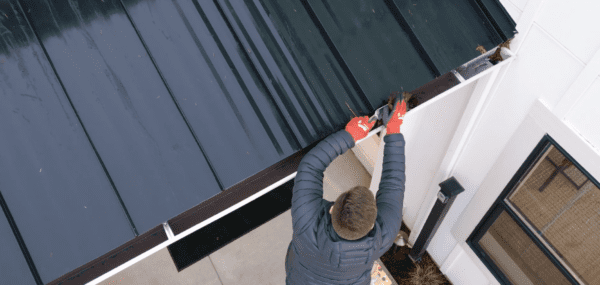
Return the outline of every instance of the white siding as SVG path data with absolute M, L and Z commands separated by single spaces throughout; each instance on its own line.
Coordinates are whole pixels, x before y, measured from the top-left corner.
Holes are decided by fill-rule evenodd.
M 417 107 L 406 115 L 402 128 L 406 141 L 405 153 L 406 159 L 406 188 L 404 201 L 405 211 L 403 215 L 404 222 L 409 228 L 413 227 L 419 210 L 427 191 L 417 189 L 427 189 L 438 168 L 465 108 L 473 89 L 474 82 L 448 95 L 433 102 Z
M 600 1 L 596 0 L 581 0 L 575 1 L 553 0 L 546 0 L 542 6 L 536 19 L 536 22 L 553 37 L 585 63 L 589 62 L 596 50 L 600 49 L 600 17 L 597 16 L 600 11 Z
M 460 157 L 452 174 L 462 185 L 466 190 L 457 199 L 445 218 L 436 235 L 430 245 L 430 253 L 434 259 L 440 262 L 444 261 L 450 252 L 459 241 L 454 240 L 450 232 L 456 221 L 473 196 L 480 188 L 481 183 L 516 129 L 523 120 L 534 101 L 538 98 L 553 102 L 558 101 L 583 68 L 582 64 L 563 49 L 538 28 L 533 27 L 524 42 L 520 52 L 510 67 L 492 98 L 488 108 L 478 121 L 478 125 Z M 557 57 L 553 62 L 548 57 Z M 543 51 L 540 46 L 544 47 Z
M 457 246 L 451 253 L 452 261 L 441 267 L 441 271 L 445 273 L 452 284 L 486 285 L 491 283 L 485 275 L 476 265 L 478 261 L 473 259 L 463 250 L 461 246 Z
M 506 0 L 513 3 L 516 7 L 522 11 L 524 10 L 526 5 L 528 1 L 529 0 Z
M 461 207 L 462 212 L 458 221 L 456 222 L 457 226 L 452 229 L 452 235 L 458 240 L 465 241 L 483 216 L 481 213 L 485 213 L 490 207 L 528 156 L 546 132 L 536 124 L 534 119 L 527 116 L 523 123 L 521 123 L 514 135 L 510 137 L 509 142 L 502 152 L 505 154 L 501 159 L 496 160 L 492 168 L 484 181 L 480 184 L 479 189 L 473 198 L 471 199 L 466 207 Z
M 551 106 L 557 103 L 561 97 L 577 77 L 583 69 L 584 65 L 571 53 L 563 47 L 548 34 L 543 31 L 538 25 L 534 24 L 525 40 L 517 58 L 513 64 L 512 69 L 499 90 L 497 96 L 510 98 L 524 96 L 529 98 L 527 107 L 521 110 L 523 111 L 527 110 L 534 98 L 542 98 Z
M 600 76 L 598 76 L 591 86 L 573 108 L 574 111 L 569 112 L 566 118 L 580 134 L 588 140 L 596 149 L 600 149 L 600 114 L 599 110 L 600 106 Z M 600 176 L 595 178 L 600 179 Z
M 525 119 L 520 125 L 486 177 L 476 194 L 462 213 L 452 230 L 452 235 L 461 242 L 452 252 L 442 266 L 443 272 L 448 275 L 454 274 L 448 268 L 455 266 L 467 268 L 473 271 L 473 266 L 468 264 L 463 266 L 460 262 L 456 262 L 458 252 L 465 252 L 481 272 L 486 275 L 492 284 L 498 284 L 495 279 L 478 259 L 472 251 L 464 242 L 499 195 L 546 132 L 577 161 L 584 169 L 588 170 L 593 177 L 600 177 L 600 168 L 596 167 L 600 162 L 600 152 L 594 149 L 570 127 L 565 121 L 559 120 L 541 100 L 536 100 Z M 468 283 L 453 283 L 457 284 L 470 284 Z
M 517 53 L 515 59 L 505 72 L 501 72 L 491 89 L 489 103 L 476 118 L 477 123 L 471 135 L 466 141 L 450 176 L 454 176 L 466 190 L 457 198 L 427 249 L 437 263 L 442 264 L 442 270 L 454 284 L 499 284 L 493 276 L 464 242 L 512 177 L 545 133 L 551 136 L 585 168 L 596 178 L 600 179 L 600 121 L 600 67 L 600 18 L 596 15 L 600 8 L 600 1 L 588 0 L 575 2 L 555 0 L 500 0 L 518 24 L 517 28 L 520 32 L 515 40 L 512 51 Z M 425 197 L 418 211 L 418 216 L 423 217 L 429 213 L 439 187 L 432 187 L 443 180 L 439 169 L 427 189 L 422 182 L 407 188 L 407 194 L 413 191 Z M 411 173 L 410 180 L 425 181 L 431 173 L 426 172 L 420 177 Z M 411 221 L 416 228 L 409 226 L 417 235 L 423 223 Z M 407 147 L 411 139 L 418 140 L 420 133 L 407 138 Z M 451 140 L 446 134 L 438 139 Z M 440 159 L 446 161 L 451 154 L 447 154 Z M 414 155 L 420 155 L 419 149 L 414 149 Z M 407 164 L 407 174 L 410 170 L 413 164 Z M 404 203 L 417 202 L 414 198 Z M 411 235 L 411 242 L 416 238 Z

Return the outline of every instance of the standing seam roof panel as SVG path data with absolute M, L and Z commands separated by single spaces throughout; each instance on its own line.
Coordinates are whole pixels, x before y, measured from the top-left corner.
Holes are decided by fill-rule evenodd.
M 297 65 L 297 71 L 304 79 L 319 103 L 327 113 L 328 117 L 332 122 L 335 130 L 345 126 L 352 113 L 345 107 L 346 102 L 357 114 L 368 114 L 374 109 L 362 91 L 352 80 L 351 75 L 344 64 L 338 62 L 339 55 L 336 50 L 332 49 L 326 38 L 314 33 L 318 29 L 311 20 L 306 10 L 298 2 L 286 0 L 284 1 L 263 1 L 259 4 L 256 0 L 253 6 L 247 5 L 259 13 L 264 22 L 282 50 L 286 50 L 286 58 Z
M 363 1 L 360 5 L 349 5 L 347 1 L 328 0 L 324 1 L 308 1 L 307 7 L 312 10 L 337 48 L 372 105 L 376 108 L 382 105 L 390 92 L 412 90 L 430 81 L 435 78 L 435 72 L 420 55 L 421 51 L 411 42 L 410 32 L 402 29 L 384 1 L 378 0 Z
M 109 180 L 51 66 L 16 2 L 0 0 L 0 9 L 3 13 L 0 22 L 6 30 L 0 36 L 5 44 L 0 51 L 0 189 L 12 216 L 43 282 L 48 282 L 93 259 L 133 238 L 134 234 L 127 218 Z
M 254 1 L 237 2 L 234 6 L 228 1 L 218 1 L 220 10 L 228 21 L 236 35 L 244 47 L 270 91 L 282 112 L 290 115 L 289 122 L 304 148 L 312 142 L 329 134 L 336 128 L 341 127 L 352 115 L 345 105 L 345 100 L 355 110 L 367 111 L 368 108 L 356 92 L 348 94 L 346 90 L 356 91 L 347 87 L 349 83 L 343 71 L 337 64 L 331 65 L 333 56 L 315 28 L 311 34 L 313 44 L 307 49 L 297 42 L 291 45 L 289 41 L 295 37 L 305 38 L 307 34 L 294 30 L 294 26 L 280 27 L 265 15 L 275 16 L 277 14 L 271 11 L 273 4 L 268 7 Z M 302 28 L 310 27 L 309 17 L 299 4 L 297 8 L 299 17 L 305 19 L 306 26 Z M 315 91 L 333 90 L 333 94 Z M 286 16 L 278 14 L 279 19 Z M 321 78 L 326 78 L 327 82 Z
M 3 211 L 0 210 L 0 277 L 3 283 L 4 284 L 24 284 L 22 285 L 37 284 L 33 276 L 10 226 L 7 220 L 7 218 Z
M 447 1 L 425 0 L 394 0 L 395 5 L 398 9 L 400 16 L 404 18 L 423 46 L 425 50 L 431 57 L 436 66 L 442 74 L 456 68 L 465 63 L 465 58 L 470 59 L 477 57 L 481 54 L 476 47 L 481 45 L 488 50 L 493 48 L 503 41 L 494 28 L 476 4 L 470 2 L 474 0 L 457 0 Z M 473 25 L 474 21 L 481 25 Z
M 132 1 L 126 1 L 126 7 L 157 65 L 210 160 L 225 189 L 286 157 L 300 147 L 265 90 L 261 85 L 260 78 L 252 76 L 253 70 L 245 58 L 244 50 L 237 45 L 226 24 L 218 15 L 218 11 L 212 2 L 193 3 L 186 1 L 163 1 L 139 3 Z M 206 15 L 211 15 L 212 23 Z
M 44 3 L 36 1 L 24 3 L 23 8 L 30 11 L 29 16 L 64 86 L 127 208 L 138 231 L 142 233 L 220 192 L 217 182 L 197 143 L 174 102 L 118 0 L 80 2 L 55 0 Z
M 485 14 L 502 38 L 505 40 L 513 38 L 516 32 L 516 23 L 512 18 L 507 11 L 499 1 L 500 0 L 476 0 L 479 7 Z

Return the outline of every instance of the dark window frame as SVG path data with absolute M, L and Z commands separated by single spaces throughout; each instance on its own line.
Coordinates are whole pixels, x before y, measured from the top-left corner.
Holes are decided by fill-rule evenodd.
M 588 172 L 551 137 L 547 133 L 540 141 L 520 167 L 515 174 L 467 239 L 466 242 L 487 268 L 496 278 L 500 284 L 512 284 L 506 276 L 488 255 L 478 243 L 481 239 L 502 212 L 506 212 L 512 218 L 534 243 L 565 276 L 572 284 L 580 284 L 571 274 L 550 251 L 525 223 L 504 200 L 514 188 L 520 184 L 546 151 L 553 145 L 559 151 L 577 167 L 588 179 L 591 182 L 598 186 L 600 183 Z

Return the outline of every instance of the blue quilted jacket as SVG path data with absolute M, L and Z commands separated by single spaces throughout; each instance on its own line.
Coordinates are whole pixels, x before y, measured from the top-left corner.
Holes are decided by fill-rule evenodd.
M 404 150 L 405 142 L 402 134 L 392 134 L 384 137 L 385 144 L 382 177 L 376 197 L 378 213 L 374 227 L 365 237 L 352 241 L 343 239 L 334 231 L 329 210 L 333 203 L 323 199 L 323 174 L 328 165 L 337 157 L 353 147 L 355 143 L 349 133 L 343 130 L 327 137 L 306 154 L 299 165 L 293 190 L 292 207 L 293 238 L 288 248 L 285 264 L 286 272 L 286 284 L 369 284 L 373 263 L 391 247 L 401 227 L 405 180 L 405 161 Z

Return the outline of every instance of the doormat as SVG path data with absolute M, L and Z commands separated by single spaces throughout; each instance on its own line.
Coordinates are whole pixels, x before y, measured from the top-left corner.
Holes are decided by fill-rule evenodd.
M 371 281 L 370 285 L 398 285 L 398 284 L 393 278 L 389 272 L 382 263 L 379 259 L 374 262 L 373 267 L 371 273 Z

